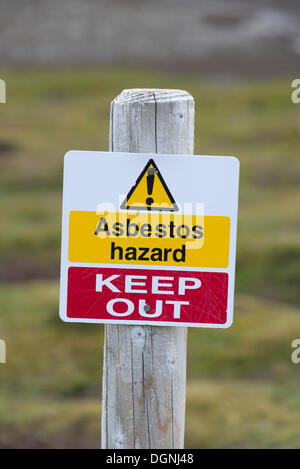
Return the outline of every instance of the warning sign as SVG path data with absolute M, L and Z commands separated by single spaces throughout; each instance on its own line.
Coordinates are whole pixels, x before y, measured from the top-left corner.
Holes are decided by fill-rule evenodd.
M 122 209 L 135 210 L 170 211 L 178 211 L 178 207 L 159 170 L 153 159 L 151 158 L 139 176 L 135 184 L 131 189 L 121 206 Z
M 65 321 L 134 324 L 180 325 L 200 327 L 229 327 L 232 322 L 233 311 L 239 164 L 233 157 L 134 154 L 72 151 L 65 155 L 61 271 L 60 317 Z

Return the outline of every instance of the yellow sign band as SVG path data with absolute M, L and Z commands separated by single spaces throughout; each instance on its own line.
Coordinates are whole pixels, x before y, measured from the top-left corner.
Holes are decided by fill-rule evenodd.
M 186 267 L 227 268 L 229 261 L 230 217 L 221 216 L 186 215 L 170 213 L 149 213 L 109 212 L 100 214 L 90 211 L 71 211 L 69 222 L 69 248 L 68 257 L 70 262 L 114 264 L 136 264 L 161 266 L 165 265 Z

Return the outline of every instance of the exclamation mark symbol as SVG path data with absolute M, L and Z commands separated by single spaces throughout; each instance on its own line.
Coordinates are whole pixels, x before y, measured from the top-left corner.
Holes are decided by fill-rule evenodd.
M 151 196 L 152 195 L 154 182 L 155 170 L 154 168 L 150 168 L 148 169 L 147 182 L 147 191 L 149 196 Z M 149 206 L 151 206 L 152 205 L 154 201 L 152 197 L 148 197 L 146 200 L 146 204 Z

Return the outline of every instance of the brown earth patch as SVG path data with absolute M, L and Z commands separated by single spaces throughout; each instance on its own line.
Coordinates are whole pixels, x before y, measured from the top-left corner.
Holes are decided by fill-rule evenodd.
M 58 261 L 42 261 L 24 257 L 23 258 L 9 259 L 1 262 L 0 267 L 0 283 L 13 282 L 20 282 L 33 280 L 48 279 L 55 279 L 59 277 L 59 265 Z

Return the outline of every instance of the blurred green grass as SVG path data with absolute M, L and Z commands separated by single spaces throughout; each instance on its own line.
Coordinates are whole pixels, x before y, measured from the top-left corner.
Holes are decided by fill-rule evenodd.
M 295 325 L 300 320 L 297 309 L 273 302 L 239 294 L 236 303 L 236 321 L 229 330 L 189 329 L 186 434 L 186 447 L 212 448 L 217 447 L 299 447 L 300 441 L 298 426 L 300 415 L 300 399 L 297 368 L 290 360 L 291 342 L 295 336 Z M 100 403 L 103 338 L 103 327 L 99 325 L 64 324 L 57 317 L 58 284 L 55 280 L 3 285 L 0 289 L 1 335 L 6 338 L 8 363 L 1 366 L 0 423 L 0 447 L 99 447 L 100 429 Z
M 300 193 L 298 189 L 300 174 L 299 142 L 300 128 L 299 107 L 290 102 L 290 84 L 284 81 L 248 84 L 225 84 L 204 82 L 190 78 L 175 77 L 142 70 L 120 69 L 99 70 L 45 71 L 20 71 L 3 73 L 8 89 L 8 104 L 1 107 L 0 120 L 0 209 L 6 216 L 0 232 L 0 257 L 10 265 L 22 258 L 24 264 L 58 264 L 60 236 L 62 165 L 64 153 L 71 149 L 107 150 L 108 146 L 109 114 L 110 101 L 125 87 L 159 87 L 182 88 L 189 90 L 196 99 L 195 153 L 207 154 L 236 155 L 241 161 L 241 179 L 238 244 L 237 290 L 293 303 L 300 301 L 300 248 L 300 220 L 299 215 Z
M 102 326 L 63 324 L 58 318 L 58 281 L 49 279 L 58 266 L 60 243 L 62 173 L 63 154 L 70 149 L 104 150 L 108 149 L 109 104 L 123 88 L 147 87 L 187 89 L 196 100 L 195 154 L 236 155 L 241 161 L 241 171 L 237 269 L 237 300 L 234 325 L 227 331 L 189 329 L 186 443 L 188 447 L 291 447 L 300 445 L 297 427 L 300 410 L 297 386 L 297 368 L 290 360 L 291 342 L 296 336 L 299 322 L 300 276 L 300 257 L 299 178 L 300 108 L 290 102 L 290 83 L 283 81 L 256 83 L 214 83 L 138 69 L 114 69 L 82 70 L 23 70 L 2 72 L 7 84 L 7 104 L 0 106 L 0 210 L 3 215 L 0 233 L 0 337 L 7 341 L 7 365 L 0 365 L 1 386 L 0 401 L 0 447 L 99 447 L 99 432 L 103 330 Z

